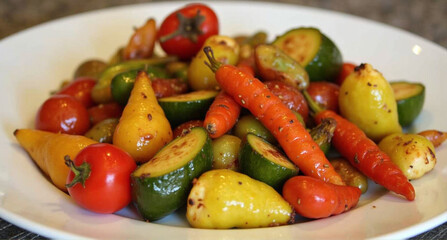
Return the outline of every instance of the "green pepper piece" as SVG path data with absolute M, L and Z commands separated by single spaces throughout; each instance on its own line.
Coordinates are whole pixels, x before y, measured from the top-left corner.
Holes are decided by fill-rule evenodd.
M 101 74 L 99 78 L 97 83 L 92 90 L 92 98 L 95 103 L 107 103 L 113 100 L 111 92 L 111 84 L 113 77 L 120 73 L 126 72 L 132 70 L 141 69 L 145 67 L 145 66 L 166 64 L 167 63 L 176 60 L 176 57 L 163 57 L 157 58 L 134 60 L 131 60 L 119 63 L 111 66 L 104 70 Z

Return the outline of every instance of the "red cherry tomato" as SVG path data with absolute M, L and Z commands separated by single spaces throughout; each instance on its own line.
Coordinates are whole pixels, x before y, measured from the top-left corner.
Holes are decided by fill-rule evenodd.
M 136 167 L 136 163 L 130 155 L 124 151 L 113 145 L 104 143 L 99 143 L 88 146 L 79 152 L 74 161 L 66 158 L 66 164 L 72 169 L 67 178 L 67 188 L 70 195 L 77 204 L 91 211 L 99 213 L 113 213 L 123 208 L 129 204 L 131 200 L 131 190 L 130 175 Z M 74 173 L 73 169 L 74 167 L 79 174 Z M 74 178 L 80 176 L 78 181 Z
M 307 122 L 308 118 L 309 109 L 306 101 L 304 97 L 298 89 L 280 81 L 266 81 L 264 83 L 274 95 L 278 96 L 281 100 L 289 109 L 293 110 L 301 115 L 304 121 Z
M 94 104 L 92 99 L 91 94 L 92 89 L 96 83 L 96 80 L 92 78 L 88 77 L 81 77 L 76 79 L 61 89 L 58 93 L 59 94 L 66 94 L 72 96 L 82 103 L 86 108 L 90 107 Z
M 203 126 L 203 121 L 201 120 L 192 120 L 181 124 L 174 129 L 173 132 L 173 137 L 175 138 L 181 136 L 183 136 L 190 132 L 192 128 L 196 127 L 200 127 Z
M 57 132 L 70 134 L 81 135 L 85 133 L 90 127 L 90 122 L 87 110 L 83 104 L 70 95 L 61 95 L 57 94 L 46 100 L 39 109 L 36 117 L 35 124 L 36 129 L 53 132 L 57 133 Z
M 355 65 L 351 63 L 345 63 L 342 65 L 342 69 L 339 75 L 336 80 L 336 83 L 340 86 L 348 75 L 353 72 L 356 65 Z
M 122 115 L 123 107 L 119 104 L 115 102 L 111 102 L 113 103 L 109 103 L 101 104 L 88 108 L 88 112 L 92 126 L 102 121 L 103 120 L 110 118 L 118 118 Z
M 214 11 L 206 5 L 198 3 L 190 4 L 170 14 L 161 24 L 158 35 L 161 47 L 168 55 L 175 55 L 182 59 L 186 60 L 192 58 L 201 48 L 206 39 L 211 36 L 219 33 L 218 19 Z
M 308 87 L 307 91 L 312 98 L 314 100 L 324 108 L 328 110 L 332 110 L 333 111 L 338 112 L 338 106 L 339 86 L 333 83 L 329 82 L 311 82 Z

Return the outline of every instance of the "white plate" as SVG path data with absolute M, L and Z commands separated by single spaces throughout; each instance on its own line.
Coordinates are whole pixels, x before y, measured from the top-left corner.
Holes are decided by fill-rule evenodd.
M 3 105 L 1 112 L 2 130 L 0 134 L 1 153 L 0 170 L 0 216 L 5 219 L 24 228 L 48 237 L 61 238 L 115 238 L 130 239 L 141 238 L 152 239 L 157 238 L 170 239 L 177 238 L 200 239 L 292 239 L 403 238 L 412 236 L 432 228 L 447 221 L 447 151 L 446 143 L 437 150 L 438 164 L 434 171 L 413 183 L 416 190 L 416 201 L 409 202 L 372 183 L 368 195 L 362 196 L 360 203 L 353 211 L 331 218 L 272 228 L 241 230 L 205 230 L 188 228 L 181 214 L 171 216 L 158 223 L 149 223 L 117 215 L 102 215 L 91 213 L 76 206 L 69 197 L 58 190 L 45 178 L 27 155 L 17 144 L 12 134 L 15 128 L 33 127 L 33 120 L 36 110 L 48 96 L 49 91 L 57 88 L 61 80 L 70 77 L 76 65 L 88 58 L 108 59 L 117 48 L 126 42 L 132 31 L 133 26 L 140 25 L 149 17 L 155 17 L 159 23 L 168 13 L 182 6 L 186 2 L 166 2 L 114 8 L 79 15 L 44 24 L 0 41 L 0 101 Z M 425 108 L 411 130 L 436 129 L 447 130 L 445 105 L 447 101 L 446 89 L 447 63 L 447 51 L 440 47 L 419 37 L 391 27 L 347 15 L 291 5 L 253 2 L 210 2 L 211 7 L 217 11 L 221 24 L 221 33 L 231 35 L 239 33 L 253 33 L 257 30 L 266 30 L 273 37 L 295 27 L 302 26 L 316 26 L 332 38 L 342 51 L 345 60 L 371 63 L 389 79 L 404 79 L 424 82 L 427 90 Z M 118 214 L 136 217 L 133 209 L 125 209 Z

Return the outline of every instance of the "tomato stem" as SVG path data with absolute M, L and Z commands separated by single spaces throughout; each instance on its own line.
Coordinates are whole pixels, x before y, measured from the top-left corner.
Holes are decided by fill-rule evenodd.
M 64 157 L 65 163 L 75 175 L 71 183 L 66 184 L 67 189 L 68 188 L 73 187 L 76 183 L 81 183 L 84 188 L 85 188 L 85 181 L 89 178 L 91 171 L 90 163 L 89 165 L 87 162 L 83 162 L 80 166 L 76 166 L 74 163 L 70 158 L 71 157 L 67 155 Z
M 207 57 L 209 61 L 210 62 L 204 61 L 204 63 L 214 72 L 215 72 L 219 69 L 222 64 L 215 59 L 214 54 L 211 47 L 209 46 L 205 46 L 203 50 Z
M 187 38 L 193 42 L 196 43 L 198 39 L 198 36 L 203 34 L 203 32 L 200 28 L 200 26 L 205 20 L 205 16 L 201 15 L 200 14 L 200 10 L 197 10 L 197 12 L 195 16 L 190 18 L 186 17 L 182 14 L 181 13 L 177 13 L 177 18 L 179 21 L 179 25 L 177 29 L 173 32 L 164 36 L 160 37 L 159 41 L 164 42 L 169 40 L 177 36 L 181 36 Z

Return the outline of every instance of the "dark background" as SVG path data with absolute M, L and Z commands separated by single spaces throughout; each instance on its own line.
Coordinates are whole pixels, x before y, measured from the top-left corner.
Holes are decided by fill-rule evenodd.
M 394 26 L 405 30 L 411 32 L 447 48 L 447 0 L 339 0 L 335 1 L 323 0 L 280 0 L 276 2 L 290 3 L 305 6 L 313 7 L 342 12 L 366 18 Z M 116 6 L 139 3 L 152 2 L 157 1 L 131 0 L 0 0 L 0 40 L 5 37 L 38 24 L 63 17 L 93 10 Z M 0 239 L 42 239 L 43 237 L 33 233 L 28 232 L 0 219 Z M 432 230 L 417 236 L 411 239 L 447 239 L 447 223 L 444 224 Z

